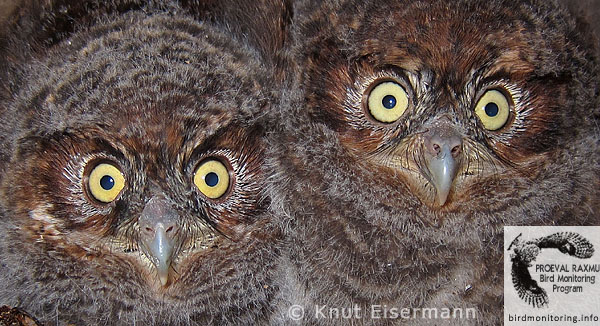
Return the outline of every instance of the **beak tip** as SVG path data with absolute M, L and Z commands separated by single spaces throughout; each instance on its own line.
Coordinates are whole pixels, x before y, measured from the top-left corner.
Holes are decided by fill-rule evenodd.
M 438 207 L 444 206 L 444 205 L 447 201 L 449 193 L 449 191 L 441 191 L 437 190 L 436 203 Z
M 168 285 L 169 281 L 169 271 L 171 264 L 170 258 L 166 260 L 159 260 L 155 267 L 160 281 L 162 286 L 164 287 Z
M 162 286 L 165 287 L 167 284 L 169 280 L 168 275 L 169 274 L 162 274 L 162 272 L 160 276 L 159 274 L 159 278 Z

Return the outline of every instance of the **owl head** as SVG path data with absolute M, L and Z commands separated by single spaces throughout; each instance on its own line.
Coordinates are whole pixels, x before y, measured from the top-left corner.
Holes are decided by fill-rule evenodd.
M 290 53 L 296 64 L 289 67 L 295 78 L 281 94 L 282 110 L 272 111 L 280 129 L 269 140 L 268 163 L 275 186 L 271 195 L 272 204 L 281 213 L 289 243 L 285 253 L 295 273 L 290 279 L 288 303 L 317 307 L 343 307 L 356 305 L 366 311 L 378 304 L 406 307 L 477 307 L 479 322 L 492 325 L 502 322 L 502 234 L 504 224 L 593 224 L 598 222 L 599 200 L 598 65 L 593 40 L 582 21 L 576 20 L 555 1 L 401 1 L 370 0 L 312 1 L 294 1 L 293 45 Z M 390 321 L 370 320 L 361 322 L 371 325 Z
M 322 139 L 336 139 L 337 143 L 321 153 L 334 159 L 311 170 L 324 172 L 328 184 L 341 186 L 343 180 L 334 180 L 336 175 L 347 176 L 363 184 L 355 188 L 369 201 L 409 209 L 412 215 L 438 220 L 455 216 L 472 217 L 483 215 L 518 222 L 532 217 L 572 215 L 575 210 L 584 220 L 597 210 L 598 162 L 598 70 L 591 37 L 583 31 L 582 26 L 555 2 L 541 1 L 453 1 L 352 1 L 317 3 L 307 1 L 297 7 L 303 18 L 295 31 L 304 37 L 295 50 L 305 68 L 299 67 L 304 104 L 294 106 L 295 114 L 306 114 L 316 127 L 304 134 L 326 134 L 310 140 L 327 145 Z M 337 174 L 331 169 L 345 169 Z M 575 192 L 577 198 L 565 195 Z
M 102 17 L 96 22 L 79 30 L 47 49 L 47 54 L 33 53 L 30 61 L 15 67 L 18 90 L 2 107 L 2 133 L 7 145 L 1 186 L 2 204 L 0 302 L 20 306 L 41 320 L 57 320 L 82 324 L 96 323 L 129 324 L 134 322 L 176 324 L 205 321 L 255 320 L 243 314 L 250 310 L 252 317 L 261 314 L 272 293 L 268 270 L 275 252 L 271 247 L 277 236 L 271 226 L 266 208 L 269 202 L 262 192 L 265 178 L 262 168 L 264 145 L 260 116 L 269 106 L 268 73 L 255 50 L 221 30 L 195 20 L 178 11 L 148 8 Z

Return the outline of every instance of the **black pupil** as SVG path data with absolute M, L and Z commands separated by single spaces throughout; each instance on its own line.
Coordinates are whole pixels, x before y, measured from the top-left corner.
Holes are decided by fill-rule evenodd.
M 108 175 L 104 175 L 100 180 L 100 184 L 103 189 L 106 190 L 111 190 L 114 186 L 115 182 L 113 178 L 112 177 Z
M 205 177 L 205 181 L 208 186 L 213 187 L 217 185 L 219 181 L 219 178 L 217 174 L 213 172 L 209 172 Z
M 495 103 L 491 102 L 487 104 L 484 109 L 485 109 L 486 114 L 491 117 L 495 117 L 498 114 L 499 110 L 498 105 Z
M 383 106 L 387 109 L 391 109 L 395 107 L 396 103 L 396 99 L 394 96 L 390 95 L 386 95 L 383 99 L 382 102 Z

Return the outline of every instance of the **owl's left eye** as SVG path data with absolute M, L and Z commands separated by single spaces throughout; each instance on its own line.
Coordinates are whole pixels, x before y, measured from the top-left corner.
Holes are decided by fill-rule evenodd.
M 93 198 L 103 203 L 109 203 L 116 199 L 125 185 L 125 179 L 122 173 L 115 165 L 107 163 L 100 163 L 93 168 L 89 175 L 88 182 L 88 189 Z
M 213 199 L 217 199 L 226 194 L 230 186 L 230 178 L 228 169 L 222 162 L 216 159 L 208 159 L 199 164 L 195 172 L 193 180 L 197 188 L 207 197 Z
M 510 114 L 510 105 L 509 101 L 504 93 L 498 90 L 493 89 L 485 92 L 476 105 L 475 109 L 475 113 L 479 118 L 484 127 L 488 130 L 493 131 L 500 129 L 508 122 Z

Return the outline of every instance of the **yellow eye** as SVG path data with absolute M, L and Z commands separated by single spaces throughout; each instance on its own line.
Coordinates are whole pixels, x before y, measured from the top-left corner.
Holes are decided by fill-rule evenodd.
M 230 179 L 228 171 L 224 164 L 219 161 L 214 159 L 210 159 L 200 164 L 194 175 L 194 183 L 203 194 L 209 198 L 214 199 L 219 198 L 225 194 L 229 188 L 230 183 Z
M 370 113 L 373 118 L 381 122 L 390 123 L 397 121 L 402 115 L 408 107 L 408 95 L 402 86 L 394 82 L 383 82 L 373 88 L 369 94 L 368 99 L 368 108 Z
M 112 164 L 102 163 L 93 168 L 89 176 L 88 185 L 89 193 L 97 200 L 104 203 L 108 203 L 116 199 L 119 194 L 124 187 L 125 183 L 125 180 L 120 170 Z
M 475 108 L 475 112 L 486 129 L 493 131 L 502 128 L 507 122 L 509 118 L 510 106 L 509 101 L 503 93 L 497 90 L 489 90 L 479 100 Z

